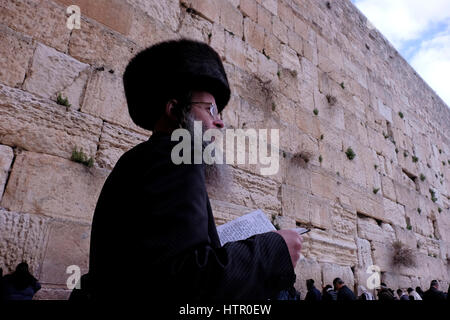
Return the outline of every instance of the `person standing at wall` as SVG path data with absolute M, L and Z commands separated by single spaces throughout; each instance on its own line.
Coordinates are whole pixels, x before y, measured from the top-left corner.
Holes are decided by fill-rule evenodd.
M 133 299 L 175 300 L 268 299 L 293 285 L 296 277 L 294 269 L 300 254 L 302 239 L 294 230 L 282 230 L 260 234 L 245 240 L 220 244 L 206 187 L 209 182 L 219 187 L 223 182 L 220 174 L 209 174 L 221 171 L 213 165 L 197 164 L 175 164 L 171 157 L 172 150 L 178 143 L 171 140 L 172 131 L 180 128 L 191 131 L 195 121 L 200 121 L 204 129 L 221 129 L 225 126 L 220 115 L 230 99 L 230 90 L 226 74 L 219 55 L 208 44 L 182 39 L 158 43 L 142 51 L 133 58 L 126 68 L 123 78 L 129 113 L 133 121 L 140 127 L 154 132 L 149 140 L 136 146 L 121 157 L 104 184 L 94 213 L 91 236 L 89 278 L 94 300 Z M 121 270 L 127 281 L 119 281 L 117 270 Z
M 5 275 L 2 280 L 2 296 L 3 300 L 32 300 L 33 296 L 41 289 L 41 286 L 37 279 L 29 272 L 29 268 L 27 262 L 23 262 L 18 264 L 15 270 L 12 274 Z
M 337 300 L 340 301 L 347 301 L 356 300 L 356 298 L 354 294 L 345 284 L 343 280 L 339 278 L 335 278 L 333 281 L 333 285 L 335 290 L 337 293 Z

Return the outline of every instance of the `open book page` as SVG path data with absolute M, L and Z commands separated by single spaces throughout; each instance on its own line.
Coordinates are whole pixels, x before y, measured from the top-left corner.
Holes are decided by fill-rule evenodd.
M 217 230 L 221 244 L 222 245 L 228 242 L 243 240 L 248 238 L 254 235 L 276 230 L 276 229 L 270 221 L 262 211 L 260 209 L 244 215 L 224 224 L 217 227 Z

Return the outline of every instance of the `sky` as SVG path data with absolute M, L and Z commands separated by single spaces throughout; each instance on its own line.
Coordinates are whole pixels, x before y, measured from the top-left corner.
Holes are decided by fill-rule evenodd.
M 351 0 L 368 19 L 390 42 L 428 84 L 450 108 L 450 0 Z

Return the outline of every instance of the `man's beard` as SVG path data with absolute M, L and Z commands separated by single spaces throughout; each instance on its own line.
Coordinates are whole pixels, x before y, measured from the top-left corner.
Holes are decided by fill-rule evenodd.
M 222 157 L 222 164 L 215 163 L 209 164 L 206 163 L 202 160 L 205 165 L 205 182 L 208 189 L 213 192 L 217 191 L 220 192 L 225 192 L 230 189 L 231 181 L 231 169 L 225 162 L 225 155 L 222 149 L 220 155 L 216 155 Z M 185 115 L 185 119 L 184 123 L 192 138 L 194 137 L 194 124 L 195 118 L 190 112 Z M 203 160 L 203 153 L 205 149 L 208 145 L 212 143 L 211 141 L 202 141 L 202 148 L 201 152 Z M 206 126 L 202 123 L 202 134 L 207 130 Z M 219 129 L 223 134 L 223 130 Z

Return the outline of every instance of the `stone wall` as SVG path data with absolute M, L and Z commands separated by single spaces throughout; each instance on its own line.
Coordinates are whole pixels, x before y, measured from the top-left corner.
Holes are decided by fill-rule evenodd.
M 232 88 L 232 99 L 222 115 L 230 128 L 280 128 L 280 172 L 273 176 L 260 176 L 257 166 L 241 165 L 233 166 L 232 191 L 226 194 L 211 189 L 210 197 L 218 225 L 259 207 L 283 228 L 308 225 L 313 229 L 304 239 L 303 255 L 298 264 L 296 287 L 306 294 L 305 279 L 313 278 L 319 288 L 339 276 L 351 287 L 366 283 L 368 265 L 380 266 L 383 280 L 391 287 L 428 286 L 431 279 L 438 279 L 445 290 L 450 280 L 450 110 L 405 61 L 377 30 L 369 27 L 366 18 L 347 0 L 273 0 L 1 0 L 0 5 L 0 264 L 6 274 L 19 262 L 26 259 L 43 286 L 36 299 L 68 298 L 66 266 L 77 264 L 83 273 L 87 271 L 91 219 L 101 187 L 117 160 L 126 150 L 147 139 L 150 133 L 135 126 L 129 118 L 123 92 L 121 77 L 128 60 L 143 48 L 161 40 L 184 37 L 206 41 L 221 54 Z M 416 266 L 394 266 L 392 244 L 396 239 L 412 249 L 417 262 Z M 81 7 L 81 30 L 66 28 L 66 7 L 72 3 Z M 94 159 L 93 168 L 70 160 L 75 147 Z M 357 156 L 350 161 L 344 152 L 351 146 Z M 70 106 L 58 104 L 58 95 L 68 98 Z

